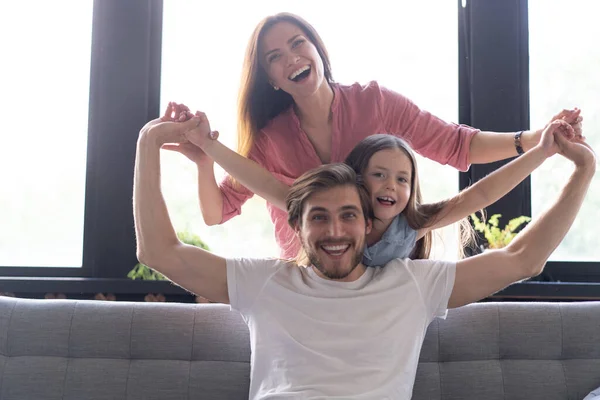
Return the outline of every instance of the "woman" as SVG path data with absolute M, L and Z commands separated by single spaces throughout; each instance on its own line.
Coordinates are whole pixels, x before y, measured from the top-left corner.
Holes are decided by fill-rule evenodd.
M 238 117 L 238 152 L 265 167 L 281 181 L 289 185 L 304 172 L 323 163 L 341 162 L 359 141 L 372 134 L 385 132 L 403 138 L 419 153 L 442 164 L 449 164 L 460 170 L 466 170 L 471 163 L 487 163 L 514 156 L 533 147 L 539 140 L 541 130 L 524 132 L 519 134 L 485 132 L 466 126 L 447 123 L 420 109 L 406 98 L 373 82 L 363 86 L 358 84 L 348 86 L 334 83 L 328 56 L 324 45 L 315 29 L 300 17 L 285 12 L 266 18 L 258 24 L 248 44 L 239 94 Z M 182 152 L 198 165 L 200 207 L 205 223 L 211 225 L 223 223 L 241 212 L 241 205 L 254 194 L 228 177 L 218 184 L 215 179 L 212 161 L 198 148 L 188 145 L 165 147 Z M 269 212 L 275 227 L 275 235 L 283 257 L 295 257 L 298 247 L 284 211 L 268 203 Z M 575 109 L 556 115 L 574 125 L 576 133 L 581 134 L 579 110 Z

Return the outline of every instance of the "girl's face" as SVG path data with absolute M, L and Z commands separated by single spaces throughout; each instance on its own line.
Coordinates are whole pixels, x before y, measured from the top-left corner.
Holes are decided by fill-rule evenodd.
M 411 160 L 402 150 L 394 148 L 379 151 L 372 156 L 363 175 L 366 186 L 370 194 L 375 216 L 383 222 L 389 222 L 403 211 L 407 205 L 410 197 L 411 191 L 413 172 Z
M 263 37 L 261 49 L 261 62 L 272 85 L 276 86 L 288 93 L 294 98 L 313 95 L 324 82 L 324 70 L 323 63 L 315 46 L 298 26 L 287 22 L 279 22 L 270 28 Z

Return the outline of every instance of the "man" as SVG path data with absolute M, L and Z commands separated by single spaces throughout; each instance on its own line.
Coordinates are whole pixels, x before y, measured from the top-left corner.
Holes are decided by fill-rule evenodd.
M 289 221 L 302 243 L 307 265 L 281 260 L 224 259 L 206 251 L 180 243 L 171 224 L 160 188 L 160 149 L 163 144 L 185 142 L 208 123 L 202 114 L 186 122 L 151 121 L 142 129 L 138 143 L 134 189 L 134 208 L 139 260 L 190 291 L 214 301 L 227 303 L 242 314 L 250 329 L 252 356 L 250 399 L 279 398 L 410 399 L 420 351 L 427 327 L 434 317 L 444 317 L 448 308 L 459 307 L 481 299 L 517 281 L 540 274 L 549 256 L 562 240 L 575 218 L 595 171 L 595 156 L 581 138 L 569 142 L 557 132 L 563 122 L 554 120 L 544 131 L 540 144 L 545 152 L 562 154 L 575 163 L 575 170 L 554 204 L 538 219 L 527 226 L 507 247 L 455 262 L 395 260 L 380 268 L 366 268 L 361 263 L 366 233 L 371 229 L 369 197 L 348 165 L 330 164 L 308 172 L 294 183 L 287 198 Z

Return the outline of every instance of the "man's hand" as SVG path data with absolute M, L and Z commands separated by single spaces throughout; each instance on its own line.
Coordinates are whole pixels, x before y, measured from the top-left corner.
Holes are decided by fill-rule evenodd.
M 572 140 L 573 138 L 582 137 L 582 122 L 583 118 L 581 115 L 581 110 L 577 108 L 570 110 L 563 110 L 551 118 L 550 123 L 559 120 L 564 121 L 570 125 L 572 129 L 567 131 L 562 127 L 560 129 L 568 140 Z M 540 141 L 544 129 L 538 129 L 540 130 L 525 131 L 522 135 L 522 142 L 524 150 L 526 151 L 536 146 Z
M 596 157 L 594 152 L 587 142 L 586 143 L 583 137 L 579 138 L 577 137 L 571 141 L 568 140 L 560 134 L 555 134 L 555 140 L 559 149 L 559 153 L 574 163 L 576 167 L 589 169 L 595 172 L 596 161 Z
M 586 168 L 595 167 L 596 160 L 594 152 L 586 141 L 581 131 L 576 135 L 573 127 L 565 121 L 561 119 L 555 119 L 544 128 L 540 141 L 536 147 L 542 148 L 547 157 L 559 153 L 569 160 L 573 161 L 576 167 L 584 167 Z
M 191 130 L 196 128 L 200 122 L 200 118 L 193 118 L 184 122 L 177 122 L 165 121 L 164 115 L 163 117 L 152 120 L 145 124 L 140 131 L 140 137 L 145 137 L 158 145 L 162 145 L 166 143 L 187 143 L 186 133 Z M 166 115 L 170 114 L 172 111 L 172 106 L 170 103 L 167 108 Z
M 176 103 L 174 102 L 170 102 L 164 116 L 160 118 L 164 121 L 181 122 L 187 121 L 195 116 L 199 117 L 208 121 L 205 114 L 199 111 L 196 111 L 196 114 L 192 114 L 189 108 L 183 104 Z M 211 131 L 209 124 L 208 129 L 209 133 L 207 138 L 214 140 L 218 139 L 219 133 L 218 131 Z M 202 135 L 201 138 L 204 139 L 206 135 Z M 198 133 L 206 133 L 202 131 Z
M 571 138 L 570 140 L 575 140 L 576 136 L 573 127 L 565 121 L 560 119 L 558 119 L 549 123 L 544 129 L 541 134 L 541 138 L 536 147 L 542 149 L 546 157 L 549 157 L 559 152 L 560 149 L 555 138 L 560 137 L 565 138 L 565 140 L 569 140 L 566 138 Z
M 193 115 L 189 108 L 183 104 L 170 102 L 165 113 L 161 118 L 162 121 L 166 121 L 179 123 L 186 122 L 195 117 L 198 122 L 198 126 L 194 129 L 184 133 L 185 141 L 165 144 L 161 147 L 167 150 L 176 151 L 184 155 L 199 166 L 208 165 L 212 165 L 213 160 L 205 154 L 202 149 L 208 142 L 208 140 L 214 140 L 218 139 L 219 133 L 216 131 L 211 131 L 209 122 L 205 114 L 198 111 Z
M 200 115 L 194 116 L 185 105 L 170 102 L 167 107 L 163 116 L 147 123 L 140 131 L 140 137 L 143 135 L 151 138 L 152 141 L 164 149 L 179 152 L 183 154 L 199 166 L 212 166 L 213 160 L 204 153 L 201 148 L 191 143 L 187 136 L 191 131 L 199 128 L 201 123 L 209 123 L 204 115 L 204 121 L 201 121 Z M 214 132 L 213 137 L 218 137 L 218 133 Z

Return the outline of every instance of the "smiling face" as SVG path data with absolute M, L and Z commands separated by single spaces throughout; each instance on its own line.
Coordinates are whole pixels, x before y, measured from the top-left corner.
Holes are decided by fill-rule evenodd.
M 375 217 L 381 220 L 385 223 L 389 222 L 404 210 L 408 203 L 411 192 L 411 181 L 413 178 L 413 171 L 411 159 L 407 156 L 405 152 L 397 148 L 391 148 L 376 152 L 369 160 L 367 167 L 363 173 L 364 182 L 370 194 Z
M 284 21 L 277 23 L 265 32 L 261 42 L 260 57 L 263 66 L 272 85 L 280 88 L 294 97 L 301 97 L 313 95 L 322 85 L 327 83 L 324 77 L 324 71 L 323 62 L 316 47 L 307 37 L 306 33 L 298 26 L 292 23 Z
M 365 220 L 357 188 L 353 185 L 344 185 L 313 193 L 305 202 L 300 225 L 296 227 L 297 234 L 311 263 L 323 277 L 343 281 L 353 281 L 359 278 L 365 270 L 361 262 L 365 245 L 366 234 L 371 230 L 371 222 Z

